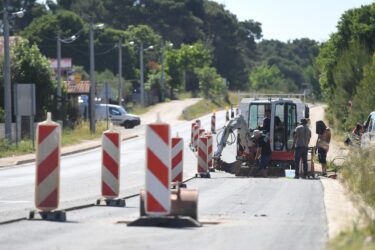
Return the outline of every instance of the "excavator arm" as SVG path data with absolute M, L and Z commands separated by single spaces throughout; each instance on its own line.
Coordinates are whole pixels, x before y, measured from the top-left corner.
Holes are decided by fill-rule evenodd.
M 221 137 L 218 142 L 217 149 L 215 152 L 213 157 L 214 161 L 215 168 L 229 172 L 233 172 L 236 167 L 241 162 L 229 163 L 231 164 L 226 163 L 221 160 L 222 153 L 225 147 L 231 144 L 235 141 L 228 141 L 230 137 L 235 138 L 234 131 L 237 130 L 237 138 L 239 146 L 243 148 L 246 153 L 248 153 L 250 147 L 254 146 L 254 142 L 251 138 L 252 133 L 248 128 L 247 124 L 242 115 L 240 115 L 235 118 L 230 120 L 223 129 Z

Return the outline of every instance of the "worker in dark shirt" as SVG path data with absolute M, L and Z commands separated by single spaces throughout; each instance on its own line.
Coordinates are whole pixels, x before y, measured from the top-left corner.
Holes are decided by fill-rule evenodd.
M 265 112 L 265 118 L 263 120 L 263 124 L 262 129 L 264 133 L 268 133 L 270 132 L 271 116 L 271 111 L 270 109 L 266 109 Z
M 257 150 L 255 158 L 257 160 L 259 160 L 259 167 L 261 174 L 263 177 L 267 177 L 267 171 L 266 169 L 271 159 L 271 153 L 272 153 L 270 144 L 270 140 L 268 136 L 263 134 L 260 130 L 255 130 L 254 129 L 252 139 L 253 137 L 256 141 L 257 146 Z

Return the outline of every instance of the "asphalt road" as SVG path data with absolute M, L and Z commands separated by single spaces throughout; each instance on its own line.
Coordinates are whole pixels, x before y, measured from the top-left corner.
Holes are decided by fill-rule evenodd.
M 211 179 L 195 178 L 188 182 L 188 188 L 197 188 L 199 192 L 199 221 L 204 225 L 199 228 L 166 228 L 128 227 L 126 223 L 139 217 L 139 196 L 126 199 L 127 207 L 121 208 L 99 206 L 67 212 L 67 222 L 25 221 L 0 225 L 0 249 L 163 249 L 167 248 L 192 249 L 323 249 L 327 240 L 327 225 L 323 197 L 323 189 L 320 180 L 298 180 L 282 178 L 240 178 L 221 172 L 214 172 Z M 61 209 L 92 203 L 100 196 L 100 150 L 93 150 L 79 154 L 63 157 L 61 163 Z M 33 200 L 34 190 L 34 163 L 15 167 L 0 169 L 0 222 L 25 216 L 27 212 L 34 208 Z M 122 142 L 121 185 L 121 197 L 138 193 L 140 188 L 144 185 L 144 136 Z M 187 148 L 190 135 L 190 123 L 183 123 L 172 127 L 172 134 L 178 133 L 185 138 L 184 163 L 184 179 L 194 176 L 196 169 L 196 156 Z M 234 160 L 235 147 L 226 147 L 223 157 L 227 161 Z M 204 127 L 209 128 L 209 117 L 205 117 L 202 122 Z M 218 117 L 218 123 L 222 125 L 225 119 L 221 113 Z M 141 134 L 144 127 L 137 128 Z

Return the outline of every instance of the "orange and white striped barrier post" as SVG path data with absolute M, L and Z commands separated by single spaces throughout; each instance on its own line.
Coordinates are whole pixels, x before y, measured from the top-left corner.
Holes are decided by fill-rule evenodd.
M 194 126 L 193 139 L 193 149 L 196 151 L 198 147 L 199 130 L 199 126 L 197 125 Z
M 212 134 L 216 134 L 216 116 L 215 111 L 214 111 L 211 117 L 211 132 Z
M 102 139 L 102 159 L 101 182 L 101 194 L 105 199 L 105 203 L 110 206 L 125 206 L 125 200 L 121 199 L 114 199 L 119 196 L 120 188 L 120 163 L 121 141 L 121 135 L 119 131 L 114 131 L 111 124 L 111 129 L 103 132 Z M 97 200 L 97 205 L 100 205 L 101 199 Z
M 208 132 L 207 134 L 206 132 L 207 142 L 207 146 L 208 150 L 207 152 L 208 164 L 208 168 L 210 172 L 214 172 L 215 171 L 213 167 L 213 138 L 212 134 Z
M 60 183 L 60 162 L 61 140 L 61 129 L 59 124 L 52 121 L 51 118 L 51 113 L 47 113 L 47 121 L 37 124 L 36 139 L 37 143 L 36 152 L 36 174 L 35 197 L 35 207 L 41 211 L 37 211 L 43 219 L 61 221 L 66 221 L 66 216 L 65 211 L 57 211 L 59 203 Z M 31 211 L 28 218 L 33 219 L 35 215 L 35 211 Z
M 146 129 L 146 178 L 145 193 L 146 191 L 145 200 L 145 211 L 147 215 L 156 216 L 166 215 L 170 214 L 171 208 L 170 194 L 171 164 L 170 125 L 163 123 L 155 123 L 147 125 Z
M 196 177 L 209 178 L 210 178 L 210 176 L 208 168 L 208 138 L 204 135 L 203 135 L 199 137 L 198 144 L 198 157 L 197 172 Z
M 171 166 L 172 172 L 171 176 L 172 181 L 172 185 L 179 185 L 181 188 L 182 186 L 186 187 L 186 185 L 183 185 L 182 180 L 183 182 L 183 138 L 177 136 L 172 138 L 172 149 L 171 153 L 172 159 Z

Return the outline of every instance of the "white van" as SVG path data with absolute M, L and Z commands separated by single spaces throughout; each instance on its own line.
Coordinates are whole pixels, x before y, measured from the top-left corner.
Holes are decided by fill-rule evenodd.
M 364 125 L 364 131 L 361 137 L 361 147 L 370 147 L 375 146 L 375 111 L 373 112 L 371 112 L 365 124 Z
M 132 128 L 135 126 L 140 125 L 140 118 L 139 116 L 127 113 L 127 112 L 122 106 L 110 104 L 96 104 L 96 120 L 106 120 L 107 118 L 111 120 L 111 122 L 115 125 L 123 126 L 126 128 Z

